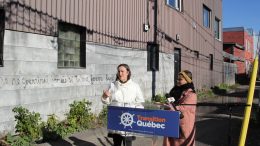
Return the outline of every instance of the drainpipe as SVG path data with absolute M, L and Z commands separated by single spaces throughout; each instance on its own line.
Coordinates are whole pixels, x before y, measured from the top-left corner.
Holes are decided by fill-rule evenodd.
M 154 0 L 154 43 L 157 43 L 157 24 L 158 26 L 157 21 L 157 13 L 158 5 L 157 0 Z
M 158 5 L 157 0 L 154 0 L 154 41 L 153 39 L 154 44 L 157 44 L 157 13 Z M 152 72 L 152 98 L 156 97 L 155 96 L 156 84 L 156 69 L 153 69 Z

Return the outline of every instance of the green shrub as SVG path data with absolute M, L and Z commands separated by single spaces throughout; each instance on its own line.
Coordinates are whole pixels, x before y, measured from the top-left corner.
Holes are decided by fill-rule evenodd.
M 161 107 L 161 105 L 154 104 L 154 103 L 149 100 L 145 100 L 145 103 L 143 103 L 145 109 L 156 110 L 160 109 Z
M 24 136 L 19 135 L 15 136 L 12 136 L 9 132 L 6 137 L 6 141 L 9 145 L 14 146 L 31 146 L 33 145 L 29 142 L 30 140 L 30 138 L 26 136 L 22 135 Z
M 101 121 L 106 122 L 107 116 L 107 108 L 104 108 L 97 118 L 92 112 L 90 108 L 91 102 L 85 100 L 85 99 L 81 101 L 75 101 L 70 105 L 70 111 L 66 115 L 67 119 L 61 122 L 57 118 L 54 114 L 48 116 L 47 122 L 42 122 L 39 113 L 31 112 L 27 109 L 22 107 L 16 107 L 12 110 L 15 114 L 15 121 L 17 122 L 15 127 L 17 135 L 13 136 L 9 134 L 5 137 L 6 142 L 12 146 L 30 146 L 34 142 L 40 140 L 42 135 L 44 140 L 55 140 L 59 138 L 62 138 L 76 131 L 82 130 L 96 126 L 96 121 L 98 117 Z
M 49 115 L 47 121 L 44 125 L 43 130 L 42 128 L 43 134 L 43 139 L 46 140 L 54 140 L 65 137 L 68 133 L 65 131 L 67 131 L 63 123 L 58 121 L 57 116 L 53 114 L 51 115 Z
M 226 83 L 222 83 L 217 86 L 219 89 L 229 89 L 229 85 L 225 84 Z
M 215 95 L 211 89 L 204 89 L 206 88 L 199 90 L 196 92 L 198 100 L 201 100 L 215 97 Z
M 71 104 L 68 106 L 70 106 L 70 110 L 67 116 L 68 131 L 71 132 L 80 131 L 78 130 L 87 129 L 92 127 L 95 125 L 94 120 L 95 122 L 95 117 L 93 113 L 91 113 L 91 111 L 90 107 L 92 103 L 84 99 L 81 101 L 75 101 Z
M 158 94 L 156 95 L 152 98 L 153 103 L 154 102 L 158 102 L 163 103 L 167 102 L 167 100 L 165 96 L 165 95 Z
M 55 115 L 51 115 L 49 116 L 46 124 L 43 130 L 44 134 L 44 139 L 47 140 L 54 140 L 59 138 L 63 138 L 68 135 L 75 132 L 93 127 L 95 125 L 94 120 L 95 122 L 95 116 L 90 111 L 91 102 L 87 101 L 84 99 L 81 101 L 75 101 L 71 104 L 69 105 L 70 107 L 69 113 L 66 114 L 67 118 L 67 119 L 61 122 L 58 121 L 56 116 Z
M 236 84 L 230 85 L 223 83 L 220 84 L 216 86 L 218 89 L 222 89 L 228 91 L 226 90 L 234 89 L 238 86 L 240 85 Z
M 39 113 L 31 112 L 30 113 L 28 109 L 21 107 L 15 107 L 12 111 L 16 114 L 15 116 L 15 120 L 17 123 L 15 127 L 16 128 L 16 132 L 22 137 L 28 137 L 30 143 L 31 142 L 37 140 L 41 137 L 42 131 L 41 133 L 42 122 L 39 120 L 41 120 L 40 115 Z
M 107 125 L 107 118 L 108 110 L 107 106 L 103 106 L 103 108 L 101 112 L 99 114 L 97 118 L 97 120 L 98 124 L 102 126 Z

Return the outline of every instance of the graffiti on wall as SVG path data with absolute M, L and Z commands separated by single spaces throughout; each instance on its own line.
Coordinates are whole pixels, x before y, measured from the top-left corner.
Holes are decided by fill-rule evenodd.
M 52 75 L 32 76 L 0 76 L 0 90 L 6 89 L 10 90 L 21 89 L 44 88 L 62 87 L 73 86 L 96 85 L 94 84 L 107 84 L 115 80 L 115 75 L 107 74 L 104 75 Z

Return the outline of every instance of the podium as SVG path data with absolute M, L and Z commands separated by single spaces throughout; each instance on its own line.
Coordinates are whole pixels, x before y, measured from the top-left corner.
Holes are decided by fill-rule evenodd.
M 179 138 L 179 121 L 180 117 L 179 112 L 174 111 L 162 110 L 156 110 L 137 108 L 122 107 L 114 106 L 108 106 L 108 123 L 107 128 L 111 130 L 115 130 L 129 132 L 145 134 L 151 135 L 162 136 L 172 137 Z

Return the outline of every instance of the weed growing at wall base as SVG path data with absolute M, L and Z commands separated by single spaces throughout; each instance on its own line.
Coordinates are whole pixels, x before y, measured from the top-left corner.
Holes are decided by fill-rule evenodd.
M 81 101 L 75 101 L 69 105 L 70 107 L 69 113 L 66 114 L 67 118 L 63 121 L 58 121 L 58 117 L 53 114 L 48 116 L 47 122 L 41 121 L 40 114 L 33 112 L 29 112 L 29 110 L 23 107 L 16 107 L 12 110 L 15 114 L 15 120 L 17 123 L 15 127 L 16 135 L 7 134 L 2 140 L 0 144 L 5 146 L 31 146 L 33 143 L 43 141 L 56 140 L 64 137 L 77 131 L 83 130 L 95 127 L 101 120 L 106 120 L 107 114 L 107 110 L 105 107 L 98 117 L 91 113 L 90 108 L 92 103 L 84 99 Z M 102 124 L 105 124 L 107 122 L 103 122 Z
M 107 125 L 107 117 L 108 111 L 107 106 L 103 106 L 103 108 L 101 112 L 99 114 L 97 118 L 97 121 L 99 125 Z
M 41 131 L 42 123 L 40 120 L 41 120 L 40 115 L 39 113 L 31 112 L 30 113 L 28 109 L 21 107 L 15 107 L 13 110 L 13 111 L 16 115 L 15 116 L 15 121 L 17 122 L 16 127 L 15 125 L 16 130 L 15 132 L 19 134 L 22 137 L 26 137 L 26 140 L 28 137 L 29 142 L 37 140 L 41 137 L 42 133 Z

